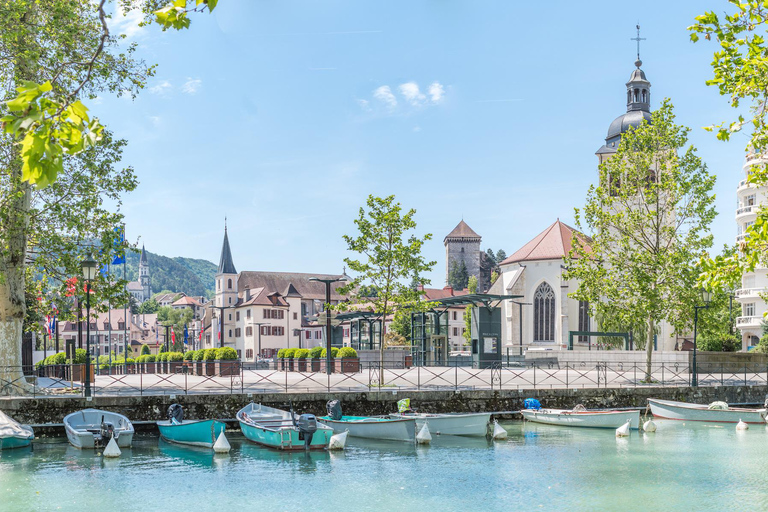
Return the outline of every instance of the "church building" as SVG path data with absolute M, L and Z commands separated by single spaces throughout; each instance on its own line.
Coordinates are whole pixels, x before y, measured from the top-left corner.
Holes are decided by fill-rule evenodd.
M 150 299 L 152 295 L 150 280 L 149 264 L 146 252 L 143 245 L 139 263 L 139 277 L 138 281 L 132 281 L 126 284 L 126 288 L 130 295 L 140 304 Z

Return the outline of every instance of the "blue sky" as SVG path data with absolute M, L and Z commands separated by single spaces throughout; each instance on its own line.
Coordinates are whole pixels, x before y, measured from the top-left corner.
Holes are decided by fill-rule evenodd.
M 713 43 L 690 44 L 686 27 L 704 10 L 726 8 L 725 1 L 572 2 L 466 1 L 437 0 L 384 2 L 221 0 L 215 13 L 194 16 L 191 29 L 177 33 L 136 27 L 132 19 L 117 18 L 114 27 L 138 42 L 142 59 L 158 65 L 157 73 L 137 99 L 103 97 L 91 105 L 93 113 L 129 143 L 123 161 L 135 168 L 141 185 L 124 201 L 128 237 L 163 255 L 203 258 L 218 262 L 226 214 L 236 269 L 340 273 L 346 253 L 342 235 L 354 233 L 353 219 L 368 194 L 395 194 L 403 206 L 417 208 L 418 232 L 434 234 L 424 253 L 438 262 L 430 277 L 434 286 L 444 286 L 444 237 L 462 218 L 483 237 L 483 246 L 513 252 L 557 219 L 573 224 L 573 208 L 582 206 L 588 187 L 597 180 L 597 151 L 612 120 L 626 111 L 624 85 L 635 65 L 635 22 L 642 25 L 641 59 L 652 88 L 653 109 L 667 96 L 675 103 L 678 123 L 692 127 L 691 140 L 718 180 L 716 187 L 718 216 L 713 226 L 716 248 L 734 241 L 735 188 L 740 179 L 746 135 L 724 144 L 700 127 L 733 117 L 726 99 L 704 84 L 711 74 Z

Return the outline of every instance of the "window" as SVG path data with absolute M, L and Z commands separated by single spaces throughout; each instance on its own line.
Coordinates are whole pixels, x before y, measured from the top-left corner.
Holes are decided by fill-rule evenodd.
M 275 336 L 283 336 L 284 334 L 284 327 L 280 326 L 273 326 L 271 327 L 272 335 Z
M 253 349 L 246 349 L 246 359 L 252 359 L 253 357 Z
M 241 328 L 236 328 L 235 331 L 235 335 L 236 337 L 240 337 L 241 335 Z
M 311 339 L 311 332 L 307 330 L 306 332 L 305 330 L 305 339 Z
M 246 318 L 249 319 L 251 318 L 251 309 L 247 309 L 246 312 Z
M 544 281 L 537 289 L 534 295 L 534 342 L 555 342 L 555 295 L 551 286 Z
M 458 329 L 457 327 L 453 327 L 453 336 L 457 336 L 458 334 Z
M 231 321 L 232 320 L 232 316 L 230 312 L 228 315 L 228 319 Z
M 754 206 L 756 203 L 756 196 L 757 195 L 753 194 L 746 197 L 744 202 L 745 206 Z
M 319 331 L 315 331 L 315 339 L 321 339 L 322 333 L 322 331 L 318 330 Z
M 350 332 L 349 328 L 345 328 L 344 330 L 344 334 L 343 336 L 345 337 L 349 337 L 350 333 Z
M 232 299 L 230 296 L 228 299 L 228 303 L 230 304 L 232 303 Z
M 293 315 L 293 320 L 297 320 L 298 318 L 298 313 L 294 312 Z
M 452 318 L 453 320 L 457 320 L 457 313 L 458 312 L 454 311 L 452 313 Z
M 232 331 L 233 330 L 229 329 L 229 334 L 228 334 L 231 339 L 232 336 Z
M 228 289 L 232 289 L 232 279 L 230 279 L 232 278 L 228 279 Z
M 589 305 L 588 301 L 579 301 L 578 320 L 578 331 L 590 331 Z M 578 341 L 580 342 L 584 342 L 588 341 L 588 336 L 580 335 Z
M 269 326 L 261 326 L 260 329 L 261 334 L 267 336 L 269 336 L 271 331 Z
M 252 327 L 248 326 L 245 331 L 246 332 L 246 336 L 252 336 Z
M 743 305 L 744 311 L 744 316 L 755 316 L 755 303 L 746 303 Z
M 284 313 L 286 313 L 282 310 L 272 310 L 264 309 L 263 312 L 263 318 L 276 319 L 283 319 L 284 317 Z
M 240 321 L 240 313 L 238 310 L 236 313 L 236 321 Z

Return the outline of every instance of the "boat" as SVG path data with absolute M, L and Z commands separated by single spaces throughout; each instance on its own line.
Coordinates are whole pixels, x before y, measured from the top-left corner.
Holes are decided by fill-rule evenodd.
M 33 429 L 29 426 L 20 424 L 1 411 L 0 412 L 0 450 L 25 447 L 30 445 L 34 437 Z
M 247 439 L 255 443 L 280 450 L 321 450 L 326 448 L 333 433 L 332 429 L 318 422 L 313 414 L 302 414 L 297 418 L 294 413 L 254 403 L 250 403 L 239 411 L 236 416 L 243 434 Z
M 226 428 L 226 423 L 216 420 L 185 420 L 183 417 L 183 407 L 179 404 L 173 404 L 169 407 L 168 414 L 168 420 L 160 421 L 156 422 L 162 438 L 173 443 L 212 448 L 218 437 Z
M 747 408 L 731 408 L 726 402 L 715 402 L 708 405 L 696 404 L 648 398 L 652 416 L 664 419 L 726 423 L 738 423 L 740 420 L 748 424 L 760 424 L 766 421 L 766 408 L 753 409 Z
M 539 423 L 575 427 L 608 428 L 619 428 L 629 421 L 631 429 L 639 429 L 640 423 L 640 410 L 618 410 L 590 411 L 578 406 L 574 410 L 551 409 L 524 409 L 520 412 L 526 420 Z
M 337 400 L 332 400 L 327 403 L 328 415 L 317 418 L 322 422 L 332 428 L 335 433 L 348 432 L 348 436 L 371 439 L 402 441 L 415 441 L 416 429 L 416 418 L 402 418 L 355 416 L 343 416 L 340 404 Z
M 486 436 L 488 432 L 488 427 L 492 413 L 429 413 L 407 412 L 389 414 L 389 417 L 395 419 L 414 419 L 416 423 L 416 430 L 421 430 L 424 424 L 426 423 L 431 434 L 442 435 L 471 436 Z
M 113 437 L 120 448 L 130 448 L 135 430 L 129 419 L 123 415 L 113 412 L 95 409 L 85 409 L 66 415 L 63 421 L 68 440 L 76 448 L 85 449 L 105 447 Z

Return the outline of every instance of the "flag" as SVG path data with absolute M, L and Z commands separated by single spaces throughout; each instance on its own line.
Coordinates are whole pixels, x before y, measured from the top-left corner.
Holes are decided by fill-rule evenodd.
M 175 329 L 171 329 L 171 339 L 173 344 L 175 344 L 176 340 Z
M 114 229 L 117 235 L 116 241 L 115 239 L 113 246 L 115 252 L 115 256 L 111 263 L 114 265 L 118 264 L 125 263 L 125 255 L 124 242 L 125 238 L 124 233 L 124 226 L 121 226 Z
M 185 345 L 188 344 L 188 335 L 187 324 L 185 324 L 184 327 L 184 343 Z
M 51 332 L 52 326 L 52 319 L 50 315 L 46 315 L 46 321 L 45 330 L 49 336 L 53 333 Z

